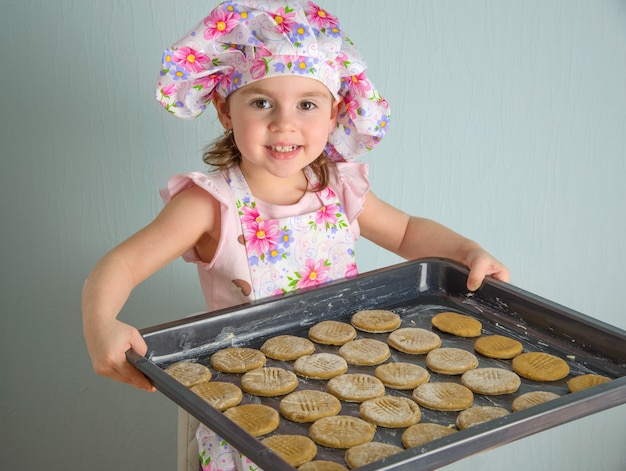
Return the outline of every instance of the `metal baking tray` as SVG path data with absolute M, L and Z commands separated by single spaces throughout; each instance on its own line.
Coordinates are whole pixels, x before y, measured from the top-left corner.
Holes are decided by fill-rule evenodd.
M 402 327 L 411 326 L 431 329 L 431 318 L 437 312 L 451 310 L 472 316 L 483 323 L 483 335 L 496 334 L 506 335 L 521 341 L 525 351 L 540 351 L 553 354 L 565 360 L 570 366 L 570 376 L 560 381 L 541 383 L 524 379 L 518 393 L 499 396 L 486 396 L 475 394 L 474 405 L 496 405 L 511 410 L 511 403 L 519 395 L 534 390 L 548 390 L 560 394 L 560 398 L 461 431 L 364 466 L 361 470 L 432 470 L 477 453 L 588 415 L 626 403 L 626 332 L 511 285 L 488 278 L 476 293 L 466 289 L 467 269 L 449 260 L 429 258 L 404 263 L 360 275 L 353 279 L 334 282 L 315 289 L 200 315 L 144 329 L 140 331 L 149 347 L 145 358 L 130 349 L 127 358 L 149 378 L 158 390 L 212 429 L 265 470 L 291 470 L 295 469 L 234 423 L 163 371 L 169 364 L 184 360 L 198 361 L 208 366 L 211 353 L 228 346 L 243 346 L 258 348 L 270 337 L 281 334 L 306 336 L 309 328 L 319 321 L 332 319 L 349 322 L 352 314 L 361 309 L 389 309 L 402 316 Z M 613 381 L 575 393 L 569 393 L 566 380 L 586 372 L 609 376 Z M 458 413 L 432 411 L 422 407 L 422 421 L 447 425 L 454 424 Z M 378 428 L 374 440 L 401 445 L 401 429 Z M 465 339 L 439 332 L 443 345 L 473 350 L 474 339 Z M 293 423 L 281 418 L 281 424 L 275 433 L 307 434 L 309 425 Z M 327 459 L 343 463 L 345 451 L 318 446 L 317 459 Z M 390 361 L 410 361 L 425 367 L 425 355 L 408 355 L 392 350 Z M 510 360 L 493 360 L 478 355 L 479 367 L 496 366 L 511 369 Z M 277 408 L 281 398 L 258 398 L 244 393 L 243 403 L 261 402 Z M 325 389 L 325 381 L 300 378 L 300 389 Z M 358 416 L 358 404 L 343 402 L 341 414 Z M 214 372 L 214 380 L 238 382 L 241 375 L 226 375 Z M 441 376 L 431 372 L 431 381 L 458 381 L 459 377 Z M 279 366 L 290 369 L 292 362 L 279 362 L 268 359 L 267 366 Z M 411 392 L 387 389 L 387 394 L 411 396 Z M 316 352 L 332 351 L 338 347 L 316 345 Z M 358 338 L 386 335 L 358 332 Z M 365 372 L 364 367 L 350 367 L 348 372 Z

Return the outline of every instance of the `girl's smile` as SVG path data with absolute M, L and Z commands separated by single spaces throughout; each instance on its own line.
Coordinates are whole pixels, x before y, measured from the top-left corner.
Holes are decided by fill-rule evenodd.
M 274 158 L 280 160 L 289 160 L 297 157 L 298 153 L 302 148 L 302 146 L 296 145 L 278 145 L 274 146 L 267 146 L 268 151 L 272 156 Z
M 290 146 L 286 146 L 280 145 L 282 146 L 269 146 L 269 149 L 273 151 L 281 153 L 284 152 L 292 152 L 299 148 L 301 146 L 294 145 Z

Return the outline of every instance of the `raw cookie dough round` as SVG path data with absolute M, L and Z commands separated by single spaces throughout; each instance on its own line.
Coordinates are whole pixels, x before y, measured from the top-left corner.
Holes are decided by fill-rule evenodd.
M 389 310 L 373 309 L 375 310 L 362 310 L 355 313 L 351 318 L 351 324 L 359 330 L 366 332 L 373 333 L 390 332 L 398 328 L 401 323 L 401 319 L 399 315 Z
M 377 366 L 374 372 L 374 376 L 381 380 L 386 387 L 399 390 L 411 390 L 429 381 L 430 377 L 430 373 L 424 368 L 416 364 L 404 362 L 392 362 Z
M 460 384 L 451 382 L 426 383 L 416 388 L 413 392 L 412 397 L 419 405 L 433 410 L 448 411 L 458 411 L 466 409 L 472 405 L 474 396 L 470 389 Z
M 611 379 L 605 376 L 594 374 L 586 374 L 577 376 L 567 381 L 568 388 L 571 393 L 576 392 L 611 381 Z
M 511 359 L 522 353 L 523 347 L 520 341 L 500 335 L 490 335 L 478 338 L 474 344 L 474 350 L 485 357 L 499 359 Z
M 395 396 L 382 396 L 365 401 L 361 404 L 359 409 L 360 417 L 365 420 L 378 426 L 389 428 L 404 428 L 415 424 L 419 422 L 421 418 L 421 412 L 418 405 L 412 400 L 405 397 Z
M 272 432 L 277 429 L 280 421 L 279 413 L 276 410 L 269 406 L 261 404 L 245 404 L 230 408 L 224 411 L 224 415 L 241 427 L 254 437 L 258 437 Z
M 477 337 L 481 335 L 482 327 L 481 322 L 467 315 L 453 312 L 441 312 L 434 316 L 431 321 L 433 326 L 443 332 L 449 333 L 461 337 Z
M 420 424 L 416 424 L 409 427 L 403 432 L 401 439 L 405 448 L 410 448 L 424 444 L 436 439 L 449 435 L 456 432 L 455 428 L 445 427 L 447 426 L 431 423 L 422 423 Z
M 442 342 L 440 337 L 436 333 L 422 328 L 414 327 L 405 327 L 393 331 L 388 337 L 388 342 L 391 347 L 401 352 L 411 354 L 425 354 L 432 350 L 440 347 Z
M 531 352 L 527 353 L 523 353 L 512 359 L 512 370 L 524 378 L 536 381 L 556 381 L 565 378 L 569 373 L 569 367 L 567 363 L 560 358 L 550 354 L 541 352 Z
M 532 391 L 521 395 L 514 400 L 512 404 L 512 411 L 514 412 L 522 410 L 560 397 L 558 394 L 552 392 L 544 391 Z
M 379 442 L 369 442 L 349 448 L 345 455 L 345 459 L 351 469 L 354 469 L 382 459 L 403 451 L 403 449 L 395 445 Z
M 294 364 L 293 369 L 296 374 L 304 377 L 318 379 L 329 379 L 347 372 L 348 365 L 345 359 L 340 356 L 335 354 L 322 352 L 304 356 L 297 359 Z
M 456 423 L 458 430 L 463 430 L 472 426 L 507 415 L 509 412 L 504 408 L 492 406 L 475 406 L 462 411 L 461 411 L 457 417 Z
M 373 438 L 376 430 L 376 426 L 356 417 L 344 415 L 338 415 L 319 419 L 310 426 L 309 433 L 311 439 L 320 445 L 332 448 L 345 449 L 371 441 Z
M 426 357 L 426 364 L 429 369 L 434 372 L 447 375 L 456 375 L 461 374 L 478 366 L 478 361 L 475 355 L 465 350 L 458 348 L 447 347 L 435 349 L 429 352 Z
M 198 363 L 186 361 L 181 361 L 166 367 L 164 371 L 186 387 L 190 387 L 201 383 L 209 381 L 212 377 L 211 371 L 205 366 Z
M 215 381 L 208 381 L 210 382 L 201 383 L 191 387 L 190 390 L 199 396 L 210 404 L 215 408 L 220 411 L 233 407 L 239 404 L 243 398 L 243 394 L 240 388 L 231 383 Z
M 380 364 L 387 360 L 390 356 L 390 351 L 387 344 L 379 340 L 368 338 L 363 338 L 350 341 L 340 347 L 338 352 L 340 356 L 344 358 L 348 364 L 359 366 L 371 366 Z
M 217 351 L 211 356 L 210 363 L 213 368 L 217 371 L 227 373 L 243 373 L 264 366 L 266 362 L 266 356 L 260 351 L 255 349 L 244 347 L 228 347 Z
M 313 441 L 309 438 L 301 435 L 279 435 L 269 436 L 260 442 L 294 467 L 298 467 L 312 460 L 317 455 L 317 447 Z
M 276 367 L 263 367 L 248 372 L 243 375 L 241 379 L 241 387 L 246 393 L 267 397 L 278 396 L 286 394 L 297 388 L 298 384 L 298 379 L 295 373 L 285 369 Z
M 348 471 L 348 468 L 338 463 L 332 461 L 320 460 L 315 460 L 304 464 L 298 468 L 298 471 Z
M 350 373 L 338 376 L 329 380 L 327 386 L 327 391 L 335 396 L 339 399 L 348 402 L 361 402 L 376 397 L 383 396 L 385 392 L 384 384 L 374 376 L 361 373 Z
M 336 397 L 329 393 L 316 390 L 299 390 L 291 393 L 283 398 L 280 402 L 279 408 L 282 416 L 291 421 L 300 423 L 313 422 L 321 418 L 336 415 L 341 411 L 341 403 Z
M 519 388 L 521 384 L 521 379 L 516 373 L 502 368 L 488 367 L 483 368 L 478 368 L 467 371 L 461 376 L 461 383 L 477 394 L 490 395 L 495 395 L 510 394 L 516 392 Z
M 269 358 L 284 361 L 291 361 L 306 355 L 312 354 L 315 350 L 315 345 L 308 339 L 301 337 L 290 335 L 279 335 L 266 340 L 259 350 Z
M 356 331 L 352 325 L 342 322 L 330 320 L 326 321 L 322 321 L 312 326 L 308 331 L 308 335 L 311 340 L 319 344 L 328 345 L 342 345 L 355 338 L 356 336 Z

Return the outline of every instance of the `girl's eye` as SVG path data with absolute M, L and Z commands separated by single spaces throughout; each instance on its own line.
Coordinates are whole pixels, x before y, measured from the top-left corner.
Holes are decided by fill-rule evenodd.
M 271 107 L 271 103 L 266 99 L 257 99 L 252 102 L 252 106 L 253 106 L 260 109 L 267 109 Z
M 300 108 L 304 110 L 305 111 L 309 111 L 313 110 L 318 107 L 317 106 L 315 103 L 307 101 L 300 104 Z

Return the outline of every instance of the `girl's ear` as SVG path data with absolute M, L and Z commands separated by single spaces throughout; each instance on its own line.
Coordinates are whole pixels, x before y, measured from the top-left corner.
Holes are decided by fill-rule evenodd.
M 227 99 L 223 97 L 216 93 L 213 97 L 213 101 L 217 114 L 219 120 L 223 127 L 227 130 L 232 129 L 232 121 L 230 116 L 228 103 Z
M 339 112 L 344 100 L 342 96 L 340 99 L 333 101 L 332 107 L 331 110 L 330 120 L 329 133 L 334 129 L 336 125 Z

